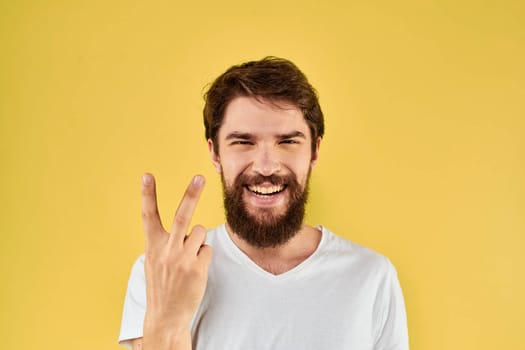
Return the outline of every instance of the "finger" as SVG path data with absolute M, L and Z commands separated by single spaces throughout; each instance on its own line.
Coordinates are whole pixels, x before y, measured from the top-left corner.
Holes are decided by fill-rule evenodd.
M 176 212 L 172 227 L 170 239 L 181 245 L 183 241 L 190 224 L 192 217 L 205 182 L 204 176 L 196 175 L 187 188 Z
M 206 237 L 206 229 L 200 225 L 196 225 L 191 231 L 190 235 L 185 239 L 184 243 L 184 247 L 187 252 L 191 254 L 196 256 L 200 248 L 204 244 Z
M 213 254 L 212 248 L 208 245 L 207 244 L 203 244 L 200 248 L 198 252 L 198 256 L 197 257 L 200 262 L 206 266 L 206 270 L 208 268 L 211 262 L 212 258 L 212 252 Z
M 142 181 L 142 216 L 144 228 L 146 239 L 147 244 L 149 240 L 154 239 L 154 235 L 163 232 L 157 204 L 155 180 L 152 174 L 143 174 Z

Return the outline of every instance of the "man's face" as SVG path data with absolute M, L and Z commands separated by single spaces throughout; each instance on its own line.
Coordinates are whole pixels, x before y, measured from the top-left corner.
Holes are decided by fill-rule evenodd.
M 253 246 L 260 247 L 274 247 L 285 243 L 298 232 L 303 221 L 309 175 L 317 157 L 317 151 L 312 156 L 310 131 L 301 111 L 291 104 L 282 102 L 278 103 L 246 97 L 237 97 L 229 103 L 217 136 L 218 154 L 214 152 L 213 142 L 209 139 L 209 146 L 215 168 L 221 173 L 223 183 L 227 221 L 234 232 Z

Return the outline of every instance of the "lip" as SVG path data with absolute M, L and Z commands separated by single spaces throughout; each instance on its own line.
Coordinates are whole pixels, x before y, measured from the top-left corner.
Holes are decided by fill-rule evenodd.
M 244 192 L 247 202 L 253 206 L 258 207 L 274 207 L 278 206 L 284 202 L 288 188 L 286 185 L 282 191 L 275 194 L 269 195 L 256 194 L 248 189 L 249 188 L 244 187 Z

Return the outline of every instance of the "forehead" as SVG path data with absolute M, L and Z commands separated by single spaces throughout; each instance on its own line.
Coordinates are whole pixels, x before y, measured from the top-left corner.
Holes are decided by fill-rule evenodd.
M 309 135 L 309 129 L 302 112 L 298 107 L 288 102 L 279 102 L 242 96 L 234 98 L 227 106 L 221 126 L 219 130 L 219 138 L 221 139 L 231 132 L 249 133 L 263 135 L 273 135 L 289 133 L 299 131 L 305 135 Z

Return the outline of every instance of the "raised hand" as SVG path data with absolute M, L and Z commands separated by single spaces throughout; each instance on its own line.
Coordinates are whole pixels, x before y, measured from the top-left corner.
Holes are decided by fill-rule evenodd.
M 145 174 L 143 178 L 142 195 L 142 212 L 146 242 L 145 247 L 145 264 L 147 307 L 144 328 L 143 348 L 147 350 L 182 349 L 191 349 L 191 342 L 189 329 L 192 316 L 196 311 L 204 295 L 212 252 L 210 247 L 204 244 L 206 236 L 206 229 L 201 226 L 195 226 L 187 237 L 190 222 L 205 182 L 203 176 L 195 176 L 187 188 L 175 215 L 170 233 L 162 227 L 157 205 L 155 179 L 151 174 Z

